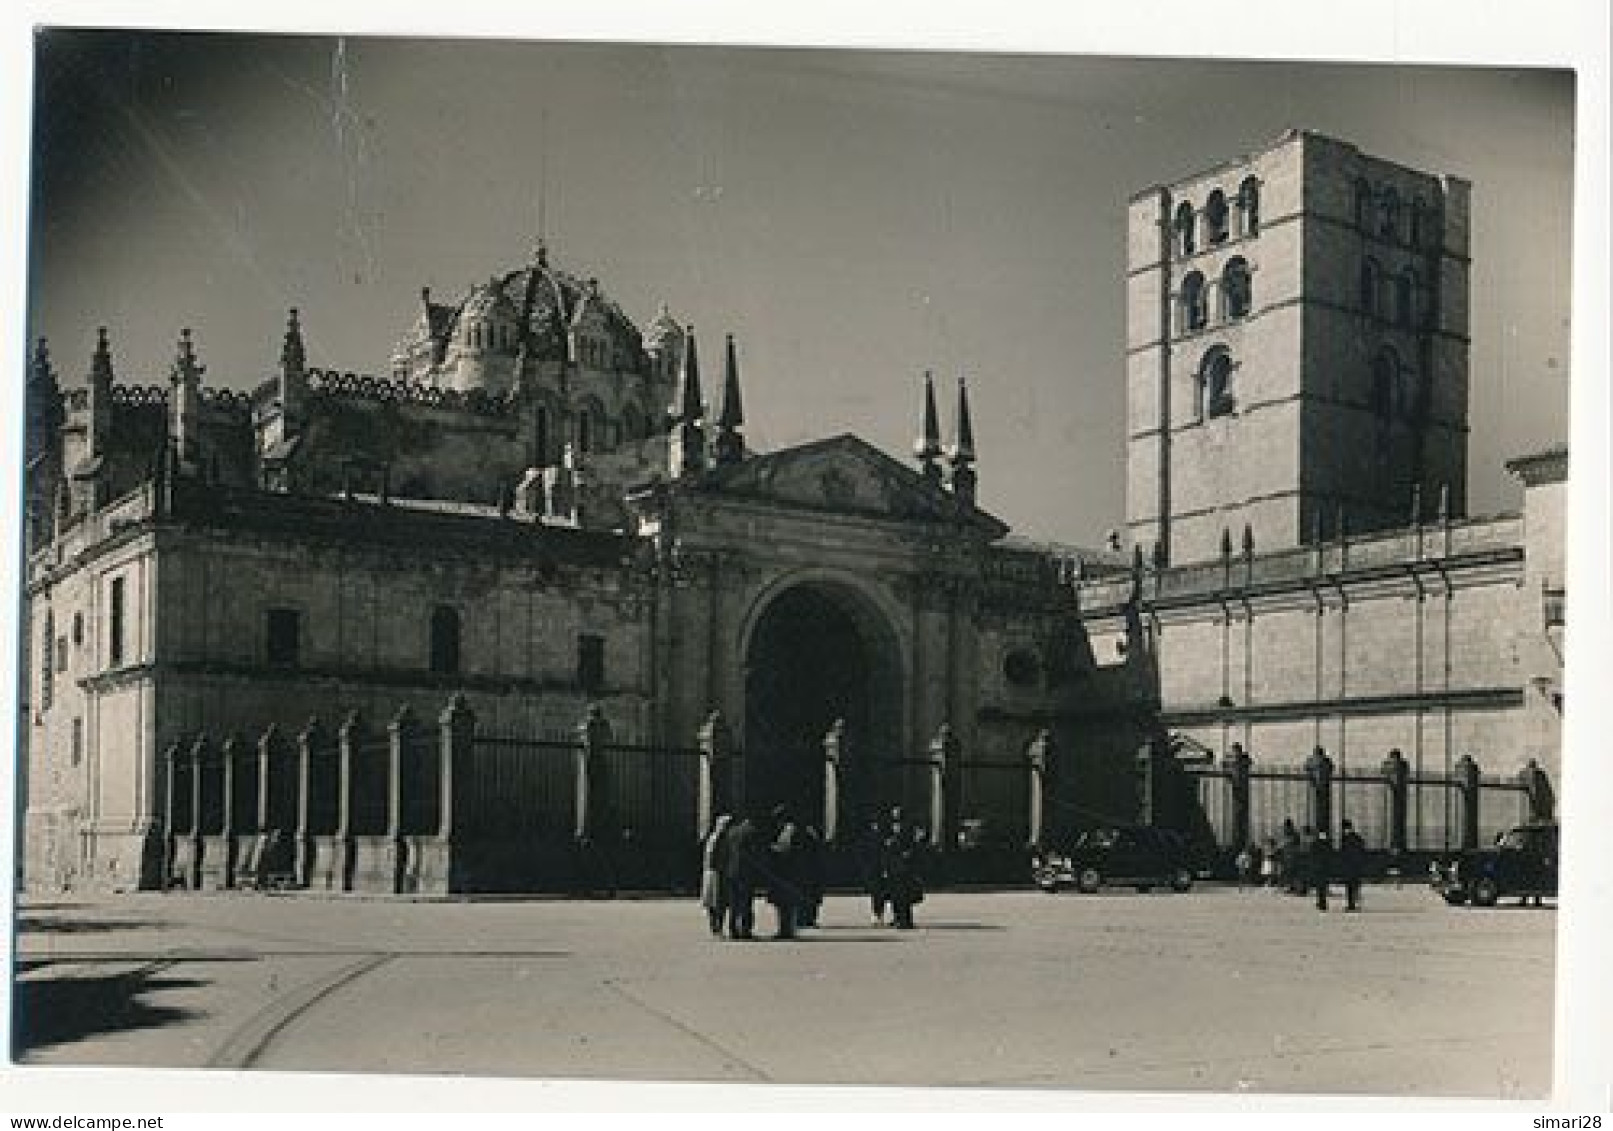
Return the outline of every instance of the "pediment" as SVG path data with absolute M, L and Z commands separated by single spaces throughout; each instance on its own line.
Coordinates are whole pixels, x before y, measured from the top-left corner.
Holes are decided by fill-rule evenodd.
M 996 518 L 973 506 L 961 506 L 951 493 L 856 436 L 844 435 L 755 457 L 709 474 L 702 486 L 716 493 L 791 507 L 899 521 L 960 523 L 973 526 L 996 538 L 1009 529 Z

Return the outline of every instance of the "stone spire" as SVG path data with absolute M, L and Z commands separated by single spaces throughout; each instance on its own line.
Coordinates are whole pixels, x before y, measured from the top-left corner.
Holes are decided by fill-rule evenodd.
M 278 394 L 283 420 L 283 431 L 288 433 L 292 430 L 286 426 L 301 420 L 305 405 L 307 390 L 306 352 L 300 325 L 299 310 L 294 307 L 289 309 L 287 323 L 281 350 L 278 380 Z
M 699 473 L 705 466 L 704 433 L 701 422 L 704 416 L 694 327 L 690 325 L 687 329 L 682 361 L 682 372 L 678 396 L 672 408 L 673 425 L 669 447 L 670 474 L 674 478 L 683 478 Z
M 171 367 L 170 430 L 178 454 L 181 473 L 195 475 L 201 468 L 200 414 L 201 410 L 201 377 L 205 370 L 196 357 L 190 329 L 181 330 L 175 361 Z
M 41 336 L 37 341 L 29 372 L 26 393 L 26 458 L 31 460 L 55 443 L 58 428 L 62 418 L 62 399 L 54 368 L 50 359 L 47 340 Z
M 744 440 L 742 435 L 744 420 L 736 347 L 733 335 L 728 333 L 726 340 L 723 392 L 713 440 L 714 460 L 719 466 L 739 462 L 744 458 Z
M 112 394 L 114 374 L 107 329 L 103 327 L 97 329 L 97 343 L 93 354 L 88 382 L 88 454 L 92 457 L 105 453 L 110 435 L 112 422 Z
M 960 377 L 954 438 L 947 454 L 951 469 L 951 488 L 955 497 L 962 503 L 973 507 L 976 499 L 977 476 L 973 466 L 976 458 L 968 401 L 966 381 Z
M 942 450 L 932 374 L 927 370 L 924 377 L 924 399 L 920 434 L 914 445 L 914 453 L 920 464 L 921 471 L 926 479 L 939 483 L 942 477 L 942 471 L 938 461 Z

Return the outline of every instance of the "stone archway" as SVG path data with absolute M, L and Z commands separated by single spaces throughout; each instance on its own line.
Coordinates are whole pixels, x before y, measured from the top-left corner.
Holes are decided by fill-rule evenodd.
M 848 754 L 842 762 L 839 808 L 843 831 L 873 807 L 890 803 L 899 784 L 896 760 L 902 752 L 903 710 L 901 664 L 896 636 L 885 616 L 872 601 L 846 583 L 817 579 L 796 582 L 767 598 L 753 622 L 744 648 L 744 806 L 753 812 L 783 803 L 816 825 L 824 813 L 824 735 L 837 720 L 845 720 Z

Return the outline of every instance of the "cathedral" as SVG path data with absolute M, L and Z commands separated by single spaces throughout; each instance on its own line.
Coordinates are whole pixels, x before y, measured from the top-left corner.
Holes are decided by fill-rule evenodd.
M 962 857 L 994 838 L 1018 848 L 1103 820 L 1193 822 L 1217 850 L 1263 830 L 1321 778 L 1391 849 L 1426 851 L 1542 811 L 1539 781 L 1557 776 L 1561 676 L 1563 448 L 1509 463 L 1526 488 L 1522 514 L 1467 516 L 1468 185 L 1369 157 L 1348 144 L 1297 130 L 1252 154 L 1132 198 L 1127 227 L 1127 541 L 1094 550 L 1031 544 L 980 507 L 968 390 L 915 381 L 916 441 L 909 460 L 845 434 L 764 453 L 746 443 L 741 342 L 703 340 L 664 307 L 640 327 L 597 280 L 566 270 L 545 247 L 446 303 L 425 289 L 381 376 L 311 364 L 294 309 L 272 375 L 245 393 L 205 379 L 205 335 L 181 331 L 167 379 L 146 385 L 118 375 L 102 330 L 82 384 L 65 387 L 42 340 L 27 376 L 25 653 L 20 771 L 29 888 L 226 885 L 273 827 L 308 843 L 300 881 L 389 891 L 544 887 L 542 876 L 508 877 L 533 844 L 615 839 L 641 855 L 685 856 L 713 809 L 787 805 L 834 832 L 891 803 L 919 812 L 938 853 Z M 420 731 L 421 771 L 399 735 Z

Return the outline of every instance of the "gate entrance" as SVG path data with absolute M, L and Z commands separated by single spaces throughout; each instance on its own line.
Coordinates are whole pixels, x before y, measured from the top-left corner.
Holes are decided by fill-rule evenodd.
M 745 805 L 752 813 L 782 803 L 816 826 L 822 824 L 824 809 L 824 736 L 837 720 L 844 720 L 849 754 L 842 761 L 840 809 L 843 830 L 873 807 L 886 801 L 896 782 L 887 782 L 876 767 L 893 762 L 902 752 L 902 708 L 900 672 L 894 637 L 882 614 L 864 597 L 847 587 L 830 583 L 802 583 L 773 597 L 754 625 L 745 656 Z

